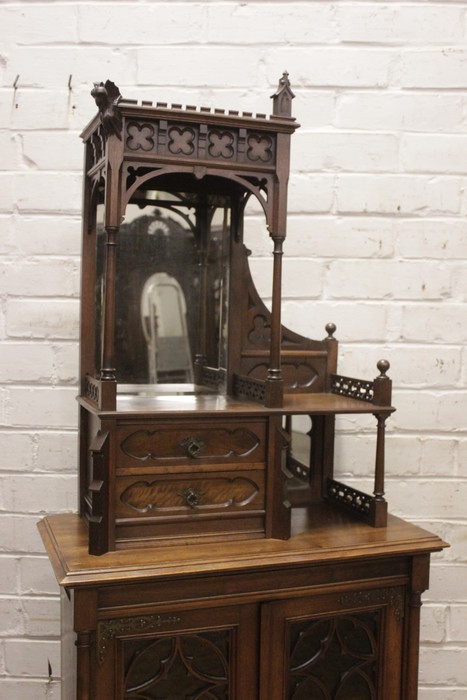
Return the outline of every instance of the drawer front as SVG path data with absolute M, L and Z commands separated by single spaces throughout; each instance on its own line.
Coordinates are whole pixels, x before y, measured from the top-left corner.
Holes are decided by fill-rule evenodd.
M 201 462 L 206 464 L 253 463 L 264 463 L 266 459 L 266 421 L 221 422 L 209 421 L 192 421 L 162 422 L 153 421 L 145 423 L 120 426 L 117 436 L 117 468 L 134 467 L 141 467 L 160 465 L 194 465 Z
M 238 471 L 217 473 L 216 475 L 196 474 L 167 475 L 152 477 L 122 477 L 117 479 L 116 498 L 116 518 L 137 518 L 156 519 L 174 516 L 195 517 L 207 517 L 218 514 L 230 514 L 264 510 L 264 470 L 253 470 L 245 472 Z

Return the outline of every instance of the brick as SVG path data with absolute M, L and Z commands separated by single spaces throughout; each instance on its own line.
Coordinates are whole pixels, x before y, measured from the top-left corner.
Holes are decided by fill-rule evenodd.
M 26 636 L 40 638 L 53 636 L 58 638 L 60 634 L 60 602 L 58 598 L 36 597 L 27 597 L 23 596 L 21 600 L 22 610 L 24 618 L 24 626 Z
M 13 185 L 15 202 L 19 210 L 23 212 L 40 212 L 49 213 L 57 211 L 67 213 L 77 213 L 81 212 L 82 191 L 81 174 L 75 173 L 49 173 L 45 176 L 42 172 L 31 172 L 29 173 L 18 173 L 14 175 Z M 65 153 L 62 158 L 67 158 Z
M 453 685 L 467 685 L 467 666 L 464 662 L 465 652 L 465 648 L 423 648 L 420 657 L 420 683 L 438 684 L 441 683 L 448 686 Z
M 20 156 L 19 139 L 13 134 L 9 132 L 0 132 L 0 151 L 2 155 L 0 162 L 0 171 L 10 171 L 18 168 L 20 161 Z
M 447 218 L 440 220 L 432 220 L 426 219 L 422 221 L 414 220 L 405 220 L 397 223 L 397 229 L 396 250 L 405 258 L 429 258 L 438 260 L 447 259 L 467 259 L 467 231 L 463 221 L 459 221 Z
M 305 257 L 314 256 L 335 259 L 337 250 L 339 259 L 348 258 L 382 258 L 391 257 L 394 251 L 395 222 L 382 217 L 362 217 L 340 218 L 329 216 L 321 216 L 311 217 L 307 215 L 288 217 L 287 226 L 287 236 L 284 246 L 284 259 L 290 256 Z
M 56 381 L 70 383 L 77 385 L 78 383 L 79 357 L 79 350 L 78 343 L 54 345 L 53 349 L 54 357 L 54 377 Z
M 47 513 L 55 513 L 75 510 L 77 499 L 77 480 L 75 474 L 61 475 L 51 475 L 39 474 L 18 476 L 14 474 L 4 476 L 0 474 L 0 480 L 6 482 L 3 486 L 6 496 L 6 502 L 11 512 L 41 515 Z M 40 493 L 40 499 L 37 498 Z
M 449 605 L 448 641 L 453 642 L 467 642 L 467 605 Z
M 335 175 L 318 175 L 312 176 L 293 173 L 290 178 L 288 193 L 288 211 L 290 214 L 305 213 L 326 213 L 330 212 L 333 206 L 335 195 Z
M 443 343 L 449 344 L 456 343 L 463 343 L 467 341 L 467 329 L 465 325 L 465 309 L 464 304 L 446 302 L 437 304 L 425 304 L 421 305 L 407 304 L 402 305 L 402 313 L 401 334 L 403 339 L 409 341 Z
M 434 481 L 428 478 L 406 479 L 397 478 L 393 480 L 392 476 L 386 480 L 386 492 L 392 513 L 408 515 L 412 518 L 450 518 L 461 517 L 465 512 L 465 501 L 467 497 L 467 483 L 456 481 L 452 479 L 438 479 Z
M 467 565 L 439 565 L 435 562 L 433 562 L 430 574 L 430 587 L 425 596 L 426 601 L 442 601 L 447 603 L 454 600 L 458 603 L 467 603 Z
M 354 213 L 358 214 L 367 213 L 392 215 L 407 214 L 417 215 L 442 214 L 458 214 L 460 206 L 460 180 L 454 177 L 444 177 L 431 178 L 427 176 L 420 176 L 416 178 L 406 175 L 361 175 L 339 174 L 337 178 L 337 209 L 341 214 L 348 213 Z
M 399 145 L 397 137 L 391 134 L 357 134 L 350 132 L 329 133 L 316 131 L 312 133 L 299 131 L 294 139 L 294 147 L 292 151 L 291 168 L 295 171 L 329 171 L 333 170 L 355 172 L 391 172 L 398 170 L 398 157 Z
M 86 84 L 92 87 L 92 83 L 96 80 L 104 80 L 108 77 L 119 76 L 120 84 L 135 83 L 135 54 L 133 50 L 116 48 L 109 50 L 103 47 L 80 45 L 61 46 L 59 51 L 54 47 L 44 45 L 33 47 L 14 47 L 9 53 L 8 67 L 5 71 L 5 79 L 8 85 L 12 85 L 18 73 L 21 78 L 21 89 L 25 87 L 44 88 L 48 89 L 55 88 L 63 89 L 65 97 L 68 92 L 68 84 L 70 73 L 74 85 Z M 98 69 L 103 78 L 96 77 L 96 69 Z
M 0 20 L 5 37 L 14 37 L 18 45 L 33 45 L 44 44 L 42 45 L 73 43 L 77 41 L 77 33 L 76 10 L 73 4 L 52 5 L 44 3 L 39 6 L 21 4 L 7 7 L 0 7 Z M 57 27 L 60 27 L 60 33 L 57 32 Z
M 463 135 L 443 135 L 431 134 L 430 139 L 423 134 L 411 134 L 402 136 L 400 144 L 400 156 L 402 168 L 405 172 L 424 173 L 447 173 L 452 174 L 465 172 L 464 164 L 467 157 L 467 137 Z
M 428 133 L 453 132 L 464 132 L 463 119 L 464 102 L 460 95 L 446 93 L 426 94 L 422 92 L 415 92 L 404 94 L 389 89 L 382 92 L 352 92 L 346 91 L 337 96 L 335 120 L 335 127 L 344 128 L 375 130 L 395 130 L 407 132 L 425 132 L 425 138 Z
M 421 645 L 428 642 L 433 643 L 440 643 L 444 641 L 446 637 L 447 617 L 447 610 L 445 606 L 424 604 L 421 609 L 421 627 L 420 631 Z
M 17 299 L 8 301 L 6 319 L 6 332 L 10 338 L 45 338 L 71 340 L 77 340 L 79 332 L 79 300 L 49 299 L 45 305 L 43 301 L 32 299 Z
M 428 687 L 419 686 L 418 696 L 419 700 L 440 700 L 442 697 L 442 700 L 464 700 L 466 691 L 464 687 L 452 688 L 448 688 L 443 684 L 442 686 Z
M 81 129 L 89 121 L 96 111 L 96 106 L 90 95 L 92 81 L 86 81 L 85 89 L 75 87 L 71 92 L 68 88 L 69 74 L 62 85 L 47 89 L 37 89 L 26 87 L 21 84 L 12 97 L 11 88 L 0 89 L 0 123 L 4 128 L 17 129 L 22 131 L 29 130 L 45 129 L 49 130 L 70 128 Z
M 330 298 L 363 299 L 416 299 L 423 300 L 440 299 L 448 295 L 450 290 L 451 276 L 450 269 L 436 262 L 426 262 L 420 263 L 414 262 L 373 260 L 364 262 L 335 260 L 329 264 L 329 272 L 326 282 L 327 292 Z
M 60 683 L 56 680 L 51 681 L 47 680 L 8 678 L 0 678 L 0 696 L 7 698 L 14 698 L 16 700 L 45 700 L 60 700 Z
M 170 50 L 171 61 L 167 62 L 167 51 L 166 47 L 141 48 L 135 49 L 137 57 L 137 83 L 144 85 L 159 85 L 200 86 L 209 85 L 212 89 L 226 84 L 236 87 L 246 87 L 258 85 L 258 71 L 257 66 L 262 54 L 255 48 L 239 48 L 225 47 L 220 49 L 210 46 L 200 46 L 195 51 L 190 47 L 173 46 Z M 153 70 L 155 66 L 164 66 L 164 70 Z M 238 70 L 238 64 L 242 64 L 242 71 Z
M 21 381 L 29 381 L 43 383 L 51 381 L 55 373 L 54 360 L 54 354 L 52 348 L 46 345 L 27 343 L 2 343 L 0 346 L 0 352 L 2 359 L 0 366 L 0 381 L 8 383 Z
M 43 132 L 24 132 L 20 137 L 20 148 L 21 156 L 24 166 L 33 169 L 51 171 L 81 171 L 83 163 L 83 145 L 76 132 L 70 130 L 66 131 L 52 131 L 48 130 Z
M 8 290 L 9 294 L 16 296 L 38 296 L 42 297 L 53 296 L 66 296 L 77 295 L 79 291 L 79 268 L 77 259 L 63 258 L 36 257 L 25 260 L 21 258 L 4 258 L 0 262 L 0 277 L 4 289 Z
M 392 50 L 363 48 L 358 46 L 350 48 L 346 47 L 323 46 L 318 48 L 312 47 L 275 47 L 268 50 L 264 58 L 267 77 L 271 85 L 277 86 L 277 80 L 286 65 L 293 86 L 312 87 L 340 87 L 379 88 L 386 87 L 390 82 L 392 66 L 395 59 L 395 54 Z
M 296 44 L 334 43 L 337 39 L 334 17 L 334 8 L 324 3 L 300 3 L 296 2 L 286 3 L 268 4 L 266 12 L 256 3 L 245 3 L 215 3 L 207 5 L 207 19 L 206 38 L 210 43 L 231 44 L 270 44 L 275 45 Z
M 0 462 L 1 468 L 10 471 L 28 471 L 32 469 L 34 463 L 35 437 L 28 432 L 20 432 L 0 431 Z
M 386 334 L 388 319 L 387 309 L 382 303 L 360 302 L 358 306 L 358 313 L 355 313 L 355 304 L 344 301 L 292 301 L 288 300 L 284 302 L 282 310 L 282 317 L 284 325 L 303 335 L 317 339 L 322 339 L 326 337 L 325 325 L 330 322 L 335 323 L 337 327 L 335 337 L 341 342 L 343 347 L 346 342 L 358 340 L 367 341 L 379 341 Z
M 81 219 L 77 218 L 56 216 L 18 216 L 14 222 L 14 243 L 17 253 L 26 256 L 46 255 L 65 256 L 79 256 L 81 249 Z
M 2 635 L 5 636 L 11 635 L 20 636 L 25 633 L 24 618 L 22 612 L 21 599 L 10 595 L 7 597 L 0 597 L 0 616 L 2 620 Z
M 54 472 L 62 474 L 68 472 L 77 474 L 78 442 L 77 433 L 76 429 L 68 432 L 60 431 L 53 432 L 43 431 L 36 434 L 36 447 L 34 455 L 34 472 Z
M 438 420 L 440 425 L 447 426 L 452 431 L 459 431 L 464 432 L 466 427 L 467 399 L 467 392 L 463 391 L 451 391 L 443 396 L 439 401 Z
M 48 558 L 44 557 L 22 557 L 19 561 L 19 574 L 21 595 L 57 595 L 58 591 L 58 585 L 52 567 Z
M 51 664 L 52 672 L 56 674 L 60 667 L 60 642 L 47 640 L 7 640 L 5 643 L 5 670 L 8 675 L 38 678 L 48 678 L 48 664 Z
M 401 57 L 401 84 L 403 88 L 439 88 L 443 89 L 452 88 L 465 88 L 467 84 L 467 51 L 462 47 L 460 48 L 449 46 L 444 48 L 412 50 L 403 51 Z
M 19 579 L 19 571 L 18 560 L 16 557 L 8 556 L 0 556 L 0 596 L 17 595 L 19 587 L 18 583 Z
M 37 528 L 37 522 L 39 519 L 37 515 L 15 515 L 10 512 L 6 516 L 4 513 L 0 514 L 0 524 L 2 528 L 2 539 L 0 543 L 0 551 L 13 554 L 19 552 L 24 553 L 44 555 L 45 550 Z M 0 493 L 3 486 L 2 479 L 0 479 Z M 0 495 L 0 509 L 4 508 Z
M 454 6 L 448 7 L 438 4 L 430 7 L 427 3 L 407 5 L 396 3 L 392 4 L 371 2 L 366 4 L 351 3 L 338 5 L 336 9 L 336 20 L 341 41 L 363 43 L 401 45 L 419 44 L 425 46 L 430 44 L 463 43 L 463 19 L 462 8 Z
M 119 45 L 153 45 L 157 36 L 157 45 L 197 44 L 205 41 L 205 6 L 199 3 L 185 2 L 157 3 L 153 5 L 138 6 L 127 2 L 122 4 L 116 4 L 106 11 L 98 4 L 83 4 L 77 6 L 79 40 L 85 44 L 108 44 L 113 47 Z
M 11 212 L 13 208 L 14 197 L 13 190 L 13 181 L 10 173 L 6 173 L 0 172 L 0 212 Z
M 77 419 L 77 408 L 75 399 L 76 393 L 76 387 L 24 387 L 18 386 L 9 388 L 9 417 L 12 426 L 22 427 L 27 426 L 34 426 L 42 428 L 75 428 Z

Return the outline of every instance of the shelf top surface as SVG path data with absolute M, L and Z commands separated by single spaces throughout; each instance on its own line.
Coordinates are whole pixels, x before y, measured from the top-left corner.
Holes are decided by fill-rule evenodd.
M 68 588 L 106 585 L 121 582 L 152 580 L 176 576 L 189 577 L 228 572 L 250 572 L 293 565 L 317 565 L 345 560 L 359 560 L 377 556 L 384 557 L 421 554 L 439 551 L 448 545 L 437 536 L 390 514 L 386 528 L 373 528 L 326 504 L 317 504 L 311 508 L 294 508 L 292 520 L 292 537 L 286 541 L 270 539 L 250 539 L 230 541 L 203 541 L 202 536 L 195 541 L 158 541 L 151 546 L 118 550 L 99 556 L 88 555 L 88 531 L 84 522 L 78 514 L 67 514 L 48 516 L 39 523 L 39 529 L 59 584 Z
M 376 405 L 372 403 L 330 393 L 285 394 L 282 406 L 276 408 L 266 407 L 262 404 L 218 394 L 208 394 L 162 393 L 158 395 L 147 396 L 134 394 L 117 394 L 117 411 L 97 411 L 100 415 L 119 416 L 130 416 L 156 413 L 160 415 L 177 413 L 182 414 L 193 414 L 211 416 L 224 412 L 241 415 L 269 415 L 274 414 L 289 415 L 299 415 L 371 414 L 378 412 L 384 412 L 389 413 L 395 410 L 391 407 Z M 81 399 L 81 403 L 92 410 L 96 410 L 90 402 L 85 399 Z

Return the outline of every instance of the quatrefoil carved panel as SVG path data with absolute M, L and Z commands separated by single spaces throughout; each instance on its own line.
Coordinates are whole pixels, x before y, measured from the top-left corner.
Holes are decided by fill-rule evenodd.
M 209 155 L 213 157 L 220 157 L 230 159 L 234 154 L 234 139 L 233 134 L 227 131 L 217 131 L 215 130 L 209 133 Z
M 129 122 L 127 129 L 128 136 L 127 139 L 127 147 L 131 150 L 136 151 L 140 150 L 147 151 L 151 151 L 154 147 L 154 127 L 149 124 L 140 124 L 136 122 Z
M 188 156 L 193 154 L 195 150 L 195 146 L 194 143 L 196 134 L 192 128 L 185 128 L 173 127 L 169 129 L 168 136 L 169 136 L 168 149 L 171 153 L 176 155 L 181 153 Z
M 271 160 L 272 156 L 272 141 L 269 136 L 252 134 L 248 138 L 248 145 L 247 156 L 249 160 L 267 162 Z

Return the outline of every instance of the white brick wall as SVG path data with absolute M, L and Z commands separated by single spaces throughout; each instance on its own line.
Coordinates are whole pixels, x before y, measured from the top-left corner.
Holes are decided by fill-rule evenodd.
M 59 686 L 48 678 L 48 659 L 55 678 L 59 675 L 59 607 L 56 584 L 35 526 L 43 513 L 76 508 L 76 393 L 82 148 L 77 134 L 96 110 L 89 91 L 94 80 L 114 79 L 125 96 L 269 112 L 269 98 L 284 68 L 289 71 L 296 97 L 293 110 L 301 126 L 293 141 L 289 229 L 284 266 L 284 320 L 293 330 L 322 338 L 326 321 L 335 321 L 341 343 L 340 372 L 373 378 L 378 358 L 390 358 L 397 412 L 388 427 L 388 496 L 391 510 L 414 520 L 448 540 L 452 548 L 433 558 L 430 590 L 426 593 L 422 624 L 421 700 L 463 700 L 467 695 L 467 391 L 466 387 L 467 295 L 467 2 L 456 0 L 375 1 L 328 0 L 226 2 L 210 0 L 180 2 L 0 2 L 0 563 L 0 697 L 10 700 L 58 700 Z M 367 422 L 357 438 L 357 421 L 343 421 L 338 467 L 351 478 L 369 477 L 365 467 L 375 445 Z M 269 243 L 258 217 L 251 223 L 257 235 L 254 264 L 259 288 L 268 295 Z

